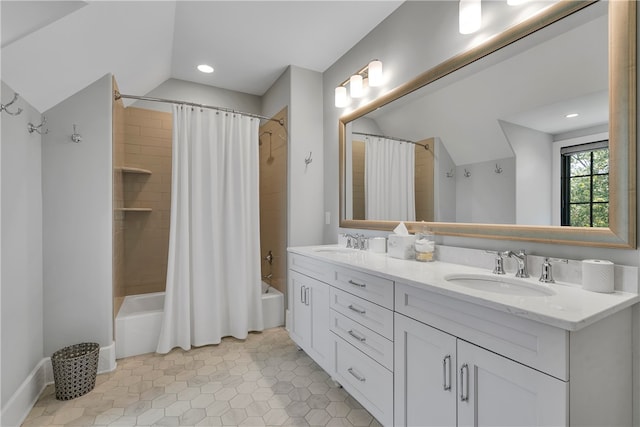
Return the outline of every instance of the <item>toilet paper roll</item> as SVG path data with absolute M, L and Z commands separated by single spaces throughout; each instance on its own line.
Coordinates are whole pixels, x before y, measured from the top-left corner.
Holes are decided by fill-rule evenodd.
M 583 289 L 595 292 L 608 293 L 614 292 L 614 263 L 606 260 L 588 259 L 582 261 L 582 285 Z

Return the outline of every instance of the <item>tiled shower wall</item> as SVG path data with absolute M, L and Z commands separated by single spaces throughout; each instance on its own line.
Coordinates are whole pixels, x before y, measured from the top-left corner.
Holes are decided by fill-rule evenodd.
M 114 211 L 113 218 L 113 297 L 114 319 L 118 311 L 126 294 L 124 279 L 124 213 L 120 210 L 124 205 L 124 195 L 122 167 L 124 166 L 125 145 L 124 138 L 124 112 L 125 108 L 121 100 L 113 102 L 112 112 L 113 164 L 113 207 Z M 113 82 L 114 88 L 117 91 L 117 85 L 114 78 Z
M 124 272 L 125 294 L 130 295 L 165 291 L 169 235 L 171 192 L 171 163 L 172 119 L 171 113 L 128 107 L 125 111 L 125 141 L 124 146 L 126 166 L 149 170 L 152 174 L 134 173 L 123 173 L 125 208 L 151 208 L 150 212 L 126 211 L 125 216 L 124 250 L 126 255 L 124 259 Z
M 260 226 L 261 268 L 263 276 L 271 274 L 271 279 L 262 280 L 284 293 L 286 289 L 286 260 L 287 232 L 287 170 L 288 146 L 287 123 L 283 126 L 274 121 L 268 121 L 260 127 L 261 143 L 259 150 L 260 178 Z M 286 107 L 273 117 L 286 121 L 287 115 Z M 273 262 L 270 266 L 264 259 L 269 250 L 273 253 Z

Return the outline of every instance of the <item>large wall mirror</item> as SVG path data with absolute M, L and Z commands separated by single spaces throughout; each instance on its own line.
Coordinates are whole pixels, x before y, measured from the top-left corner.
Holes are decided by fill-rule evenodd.
M 632 1 L 562 1 L 480 45 L 448 60 L 368 104 L 340 118 L 340 227 L 391 230 L 400 221 L 404 221 L 414 230 L 424 220 L 438 234 L 609 247 L 630 248 L 636 247 L 636 4 Z

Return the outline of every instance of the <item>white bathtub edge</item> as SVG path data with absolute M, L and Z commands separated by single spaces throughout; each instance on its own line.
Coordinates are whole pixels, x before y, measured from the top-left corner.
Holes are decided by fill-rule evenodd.
M 36 366 L 27 377 L 2 409 L 1 415 L 0 425 L 5 426 L 18 426 L 22 424 L 37 401 L 46 386 L 53 383 L 53 370 L 51 364 L 50 357 L 44 357 Z M 98 371 L 99 374 L 113 371 L 116 367 L 115 354 L 115 343 L 108 346 L 100 348 Z

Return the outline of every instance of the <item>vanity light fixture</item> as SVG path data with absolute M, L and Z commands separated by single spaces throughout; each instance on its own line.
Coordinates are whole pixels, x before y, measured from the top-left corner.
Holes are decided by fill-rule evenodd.
M 349 83 L 350 91 L 350 96 L 353 98 L 358 98 L 362 97 L 364 92 L 363 87 L 363 78 L 361 74 L 355 74 L 350 77 Z
M 382 66 L 382 62 L 376 59 L 372 61 L 368 64 L 368 71 L 369 87 L 377 87 L 382 85 L 383 81 Z
M 481 23 L 481 0 L 460 0 L 459 5 L 459 32 L 462 34 L 470 34 L 475 32 L 480 29 Z
M 205 64 L 201 64 L 197 66 L 197 69 L 202 72 L 205 73 L 210 74 L 208 73 L 213 73 L 214 69 L 214 68 L 209 65 Z
M 579 116 L 579 114 L 577 113 L 570 113 L 565 116 L 567 118 L 574 118 Z
M 364 89 L 366 86 L 375 87 L 383 84 L 382 62 L 378 59 L 374 59 L 335 88 L 335 106 L 338 108 L 343 108 L 349 105 L 350 100 L 347 96 L 347 85 L 349 85 L 349 94 L 351 98 L 361 98 L 364 94 Z
M 346 87 L 342 86 L 339 86 L 335 88 L 335 106 L 338 108 L 343 108 L 345 107 L 349 104 L 349 100 L 347 96 L 347 91 Z
M 507 4 L 510 6 L 518 6 L 523 4 L 529 1 L 530 0 L 507 0 Z

